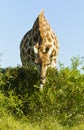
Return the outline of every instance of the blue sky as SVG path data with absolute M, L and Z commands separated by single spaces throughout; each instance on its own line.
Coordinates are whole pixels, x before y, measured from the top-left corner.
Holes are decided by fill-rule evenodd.
M 81 55 L 79 56 L 84 56 L 84 0 L 0 0 L 0 51 L 1 55 L 0 60 L 1 58 L 0 65 L 3 67 L 13 66 L 21 65 L 20 57 L 19 55 L 20 51 L 19 48 L 20 42 L 25 33 L 31 28 L 34 22 L 34 21 L 42 9 L 46 10 L 45 11 L 45 15 L 49 23 L 58 37 L 60 49 L 58 57 L 58 61 L 60 61 L 65 64 L 65 66 L 69 65 L 70 63 L 70 59 L 74 56 Z

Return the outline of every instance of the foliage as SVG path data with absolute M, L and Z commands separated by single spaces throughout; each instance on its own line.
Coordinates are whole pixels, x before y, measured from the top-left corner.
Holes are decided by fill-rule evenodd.
M 39 76 L 35 67 L 22 68 L 20 66 L 13 68 L 10 67 L 5 69 L 1 68 L 0 71 L 0 104 L 1 114 L 0 112 L 1 121 L 3 121 L 3 116 L 5 119 L 5 113 L 8 113 L 9 117 L 10 118 L 11 118 L 11 114 L 15 118 L 24 120 L 29 122 L 29 124 L 38 124 L 37 129 L 49 130 L 53 129 L 53 130 L 59 126 L 61 130 L 66 128 L 60 126 L 70 127 L 74 126 L 74 130 L 75 129 L 75 125 L 82 124 L 84 123 L 84 77 L 83 70 L 81 74 L 81 69 L 81 68 L 84 69 L 83 63 L 83 59 L 82 61 L 80 57 L 73 57 L 71 61 L 72 61 L 71 66 L 69 67 L 65 67 L 61 63 L 59 69 L 54 69 L 49 68 L 46 75 L 46 83 L 44 84 L 43 91 L 40 91 L 40 89 Z M 80 69 L 78 65 L 83 65 Z

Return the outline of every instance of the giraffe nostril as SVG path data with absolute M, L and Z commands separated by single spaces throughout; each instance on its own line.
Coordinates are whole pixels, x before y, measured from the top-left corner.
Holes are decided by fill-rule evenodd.
M 41 80 L 44 80 L 46 78 L 41 76 L 41 78 L 40 76 Z
M 42 77 L 40 77 L 40 81 L 43 85 L 45 82 L 45 77 L 40 76 Z

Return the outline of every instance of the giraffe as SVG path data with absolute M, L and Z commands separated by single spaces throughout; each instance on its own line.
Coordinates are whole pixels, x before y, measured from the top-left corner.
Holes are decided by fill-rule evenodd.
M 44 15 L 44 11 L 41 11 L 37 18 L 36 19 L 32 27 L 24 36 L 20 44 L 20 55 L 22 63 L 23 66 L 27 66 L 29 63 L 36 64 L 34 65 L 38 66 L 38 70 L 40 73 L 40 83 L 43 84 L 45 83 L 46 76 L 46 72 L 49 66 L 50 67 L 54 67 L 55 69 L 56 65 L 56 61 L 58 53 L 59 48 L 58 44 L 58 40 L 57 37 L 48 23 Z

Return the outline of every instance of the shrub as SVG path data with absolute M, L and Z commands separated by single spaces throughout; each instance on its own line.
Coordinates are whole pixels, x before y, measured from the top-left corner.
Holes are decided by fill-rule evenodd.
M 46 78 L 46 82 L 44 85 L 43 91 L 39 91 L 40 84 L 39 81 L 39 76 L 35 67 L 22 68 L 22 67 L 9 68 L 5 69 L 6 70 L 1 69 L 0 76 L 0 89 L 3 94 L 4 92 L 5 98 L 6 96 L 5 102 L 6 102 L 4 106 L 8 109 L 7 110 L 18 117 L 26 117 L 31 120 L 30 121 L 39 123 L 43 120 L 47 120 L 48 118 L 52 117 L 52 120 L 58 120 L 59 123 L 63 125 L 67 125 L 71 126 L 79 123 L 84 122 L 84 75 L 80 70 L 78 66 L 80 62 L 79 62 L 78 58 L 77 60 L 73 58 L 72 62 L 71 67 L 65 67 L 61 65 L 59 70 L 52 68 L 54 69 L 49 68 L 47 71 Z

